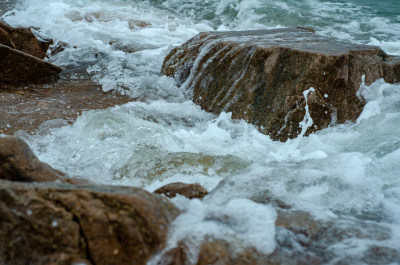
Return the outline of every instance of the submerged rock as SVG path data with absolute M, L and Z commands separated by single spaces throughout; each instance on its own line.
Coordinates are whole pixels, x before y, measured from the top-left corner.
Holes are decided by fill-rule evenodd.
M 233 118 L 243 119 L 257 126 L 261 132 L 270 135 L 272 139 L 283 141 L 298 136 L 302 130 L 299 124 L 304 118 L 306 104 L 303 92 L 312 88 L 316 89 L 308 94 L 308 105 L 313 124 L 307 131 L 306 134 L 325 128 L 332 124 L 356 120 L 366 102 L 356 95 L 362 82 L 362 76 L 365 75 L 365 84 L 369 84 L 380 78 L 384 78 L 388 82 L 400 81 L 400 60 L 389 56 L 378 47 L 343 43 L 320 36 L 307 29 L 283 29 L 229 32 L 207 32 L 199 34 L 181 46 L 174 49 L 167 55 L 163 64 L 162 73 L 169 76 L 174 76 L 178 84 L 183 85 L 193 93 L 193 101 L 201 106 L 204 110 L 218 114 L 223 111 L 232 113 Z
M 177 247 L 165 253 L 163 259 L 156 265 L 268 265 L 291 264 L 322 264 L 322 259 L 321 259 L 314 255 L 299 252 L 293 253 L 279 249 L 270 255 L 266 255 L 259 252 L 253 248 L 248 247 L 239 250 L 235 249 L 234 244 L 221 240 L 214 240 L 210 239 L 203 242 L 199 250 L 195 251 L 198 255 L 197 259 L 194 263 L 189 257 L 191 252 L 189 248 L 185 243 L 180 242 Z
M 0 44 L 0 89 L 3 89 L 11 87 L 28 85 L 49 82 L 55 80 L 57 75 L 61 72 L 61 68 L 30 55 L 4 45 Z
M 201 199 L 201 198 L 205 197 L 208 193 L 208 191 L 198 183 L 192 184 L 188 184 L 180 182 L 175 182 L 177 183 L 171 183 L 164 186 L 154 191 L 154 193 L 161 194 L 163 194 L 168 197 L 171 198 L 175 197 L 178 194 L 190 199 L 197 198 Z
M 137 188 L 94 186 L 75 187 L 63 184 L 37 184 L 12 182 L 0 180 L 0 214 L 1 218 L 0 227 L 0 264 L 56 264 L 60 265 L 81 264 L 92 265 L 131 264 L 145 264 L 150 257 L 164 247 L 169 225 L 178 214 L 178 210 L 166 199 L 161 196 L 149 193 Z
M 190 241 L 179 242 L 177 246 L 165 252 L 156 265 L 245 265 L 294 264 L 326 264 L 330 263 L 351 264 L 358 264 L 362 263 L 369 264 L 397 264 L 400 260 L 400 252 L 391 242 L 391 229 L 372 222 L 365 222 L 354 220 L 343 220 L 325 221 L 317 219 L 307 212 L 296 210 L 282 210 L 278 211 L 278 217 L 276 221 L 275 249 L 271 254 L 267 255 L 252 247 L 244 245 L 239 241 L 233 242 L 214 238 L 210 235 L 197 245 Z M 358 244 L 365 244 L 367 247 L 347 253 L 341 249 L 334 249 L 339 245 L 346 245 L 350 242 L 358 242 Z M 387 247 L 378 246 L 379 242 L 384 242 L 390 245 Z M 348 248 L 354 247 L 353 243 Z
M 7 33 L 12 42 L 12 46 L 1 42 L 1 36 L 0 39 L 0 43 L 8 46 L 41 59 L 45 58 L 50 45 L 54 42 L 50 41 L 41 41 L 37 39 L 30 28 L 13 28 L 9 26 L 4 23 L 0 22 L 0 37 L 1 35 L 1 30 Z

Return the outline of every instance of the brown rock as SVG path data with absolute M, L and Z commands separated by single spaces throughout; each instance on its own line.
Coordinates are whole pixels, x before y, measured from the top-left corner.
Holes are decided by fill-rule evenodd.
M 326 229 L 326 225 L 313 219 L 309 213 L 302 211 L 297 211 L 279 210 L 277 215 L 276 226 L 285 228 L 295 233 L 299 234 L 299 233 L 303 235 L 311 240 L 317 240 L 321 233 Z
M 0 179 L 15 181 L 34 182 L 43 182 L 54 181 L 63 179 L 63 173 L 56 171 L 46 164 L 38 160 L 38 159 L 26 143 L 18 137 L 4 137 L 0 139 Z
M 305 30 L 310 32 L 315 33 L 315 30 L 313 28 L 307 27 L 298 26 L 297 28 L 296 26 L 296 29 Z
M 1 22 L 0 23 L 0 29 L 7 32 L 9 35 L 16 49 L 36 57 L 42 59 L 46 57 L 46 53 L 53 41 L 39 41 L 36 37 L 32 32 L 30 28 L 13 28 Z M 11 46 L 10 46 L 10 47 L 15 48 Z
M 18 89 L 10 89 L 1 93 L 0 90 L 0 115 L 1 119 L 0 126 L 0 134 L 10 135 L 19 134 L 21 129 L 27 133 L 47 133 L 48 123 L 53 127 L 61 127 L 62 123 L 67 124 L 72 123 L 84 111 L 95 109 L 105 109 L 114 106 L 126 103 L 135 100 L 126 95 L 119 95 L 115 93 L 104 93 L 99 85 L 90 80 L 81 79 L 77 80 L 63 79 L 50 86 L 44 85 L 31 86 L 22 90 Z
M 14 49 L 16 48 L 8 33 L 9 32 L 7 32 L 0 27 L 0 44 L 2 44 Z
M 232 118 L 243 119 L 257 126 L 261 132 L 270 135 L 272 139 L 283 141 L 298 136 L 301 131 L 299 124 L 305 116 L 305 101 L 303 92 L 311 87 L 315 87 L 315 92 L 311 92 L 308 97 L 308 104 L 314 125 L 307 130 L 307 134 L 325 128 L 331 124 L 356 120 L 366 103 L 356 95 L 361 83 L 363 73 L 367 85 L 380 78 L 384 78 L 388 82 L 394 82 L 400 78 L 400 62 L 397 58 L 389 56 L 377 47 L 344 43 L 329 39 L 310 32 L 309 29 L 283 29 L 231 32 L 211 32 L 201 33 L 179 47 L 172 50 L 165 59 L 162 69 L 163 74 L 175 77 L 179 86 L 184 83 L 185 87 L 193 92 L 193 101 L 201 106 L 204 110 L 218 114 L 223 111 L 232 113 Z
M 197 265 L 231 265 L 232 263 L 229 256 L 229 252 L 227 248 L 224 243 L 224 242 L 219 241 L 215 241 L 213 242 L 206 242 L 202 244 L 199 254 Z
M 51 55 L 53 56 L 63 51 L 68 47 L 68 43 L 64 42 L 58 42 L 55 46 L 51 48 Z
M 0 137 L 0 179 L 12 181 L 31 182 L 52 182 L 56 181 L 68 183 L 76 185 L 89 184 L 88 180 L 70 178 L 66 177 L 64 173 L 51 167 L 47 164 L 40 161 L 26 143 L 18 137 Z
M 145 28 L 151 26 L 151 23 L 145 22 L 147 21 L 133 20 L 129 20 L 128 23 L 129 28 L 132 30 L 143 28 Z
M 233 249 L 232 248 L 230 243 L 223 240 L 207 240 L 202 243 L 199 252 L 197 262 L 193 263 L 188 259 L 188 248 L 184 243 L 180 242 L 177 247 L 165 253 L 163 259 L 156 265 L 194 265 L 192 264 L 201 265 L 269 265 L 292 264 L 322 264 L 322 260 L 318 259 L 318 257 L 304 253 L 291 253 L 276 249 L 271 255 L 265 255 L 252 248 L 245 248 L 241 250 Z
M 187 255 L 188 251 L 188 248 L 185 243 L 181 242 L 179 242 L 177 247 L 171 249 L 164 254 L 162 258 L 157 264 L 158 265 L 191 265 Z
M 17 50 L 0 44 L 0 89 L 16 86 L 20 86 L 34 84 L 50 82 L 55 80 L 58 73 L 60 73 L 62 69 L 59 67 Z
M 178 194 L 185 196 L 185 197 L 190 199 L 197 198 L 201 198 L 205 197 L 208 193 L 208 191 L 198 183 L 192 184 L 186 184 L 181 182 L 177 182 L 175 183 L 171 183 L 164 186 L 154 191 L 154 193 L 163 194 L 168 197 L 171 198 L 175 197 L 177 193 Z
M 2 180 L 0 184 L 0 239 L 0 264 L 11 264 L 15 265 L 30 264 L 61 264 L 70 265 L 78 262 L 89 265 L 145 264 L 150 257 L 164 247 L 169 225 L 178 213 L 177 209 L 163 197 L 149 193 L 137 188 L 96 186 L 74 187 L 62 184 L 38 184 L 10 182 Z

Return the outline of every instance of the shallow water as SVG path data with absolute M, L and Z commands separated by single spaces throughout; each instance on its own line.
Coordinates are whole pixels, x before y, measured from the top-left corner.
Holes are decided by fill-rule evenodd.
M 217 116 L 204 112 L 190 101 L 190 93 L 176 86 L 173 79 L 160 75 L 160 68 L 164 57 L 171 48 L 182 43 L 201 31 L 284 27 L 301 25 L 312 27 L 320 34 L 349 42 L 378 45 L 389 54 L 400 55 L 400 1 L 346 1 L 288 0 L 284 1 L 230 0 L 217 1 L 175 0 L 158 1 L 54 0 L 25 0 L 6 5 L 9 11 L 1 18 L 13 26 L 39 26 L 38 36 L 68 43 L 67 49 L 57 55 L 49 57 L 49 61 L 62 66 L 79 75 L 82 69 L 106 91 L 127 95 L 137 101 L 107 109 L 83 112 L 73 124 L 55 126 L 32 135 L 19 132 L 30 144 L 40 159 L 72 176 L 86 178 L 99 183 L 139 186 L 151 191 L 165 184 L 177 181 L 198 182 L 212 192 L 204 201 L 189 201 L 179 196 L 172 200 L 185 211 L 175 222 L 171 231 L 168 247 L 172 247 L 180 240 L 185 239 L 194 249 L 206 235 L 229 240 L 237 250 L 250 246 L 267 255 L 278 248 L 294 253 L 307 253 L 320 257 L 322 263 L 337 264 L 400 264 L 400 253 L 396 252 L 400 243 L 400 126 L 400 84 L 391 85 L 379 80 L 368 87 L 362 87 L 362 93 L 368 103 L 357 122 L 333 126 L 304 138 L 300 137 L 284 143 L 272 141 L 245 121 L 233 120 L 228 112 Z M 285 213 L 295 214 L 299 211 L 308 214 L 320 229 L 313 238 L 274 225 L 275 219 Z M 191 258 L 196 259 L 195 251 Z

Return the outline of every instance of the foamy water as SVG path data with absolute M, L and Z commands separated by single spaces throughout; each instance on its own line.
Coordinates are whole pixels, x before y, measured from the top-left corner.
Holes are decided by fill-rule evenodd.
M 384 260 L 370 258 L 373 246 L 397 250 L 400 245 L 400 177 L 400 84 L 387 84 L 381 79 L 369 86 L 362 86 L 360 93 L 368 101 L 357 122 L 333 126 L 306 137 L 299 137 L 284 143 L 272 141 L 268 136 L 261 134 L 251 125 L 239 120 L 233 120 L 228 112 L 217 116 L 203 111 L 190 101 L 190 93 L 176 86 L 173 79 L 159 75 L 163 58 L 172 47 L 180 44 L 201 31 L 284 27 L 301 25 L 313 27 L 320 34 L 357 43 L 376 45 L 393 55 L 400 55 L 400 9 L 398 1 L 386 1 L 377 8 L 373 2 L 355 0 L 351 2 L 293 1 L 226 0 L 222 1 L 169 0 L 163 1 L 127 1 L 25 0 L 17 3 L 8 3 L 7 8 L 12 9 L 1 17 L 12 26 L 35 26 L 41 29 L 35 33 L 40 37 L 68 43 L 67 50 L 49 58 L 51 62 L 73 70 L 78 77 L 83 72 L 102 85 L 104 91 L 112 91 L 129 95 L 139 101 L 108 109 L 83 113 L 74 124 L 65 126 L 63 122 L 50 122 L 42 127 L 54 129 L 40 131 L 32 137 L 23 132 L 17 133 L 26 139 L 40 159 L 72 176 L 86 178 L 98 183 L 138 186 L 151 191 L 167 183 L 178 181 L 193 183 L 198 182 L 212 192 L 203 200 L 190 201 L 180 196 L 172 200 L 184 213 L 176 219 L 171 229 L 167 250 L 183 239 L 192 247 L 191 260 L 196 261 L 196 249 L 204 237 L 209 236 L 230 241 L 236 250 L 252 246 L 262 253 L 268 254 L 279 248 L 324 256 L 328 263 L 344 262 L 350 264 L 385 264 Z M 314 242 L 309 242 L 302 236 L 274 226 L 278 211 L 304 211 L 327 228 L 323 235 Z M 312 117 L 305 117 L 302 124 L 304 130 L 312 124 Z M 400 262 L 396 257 L 386 263 Z

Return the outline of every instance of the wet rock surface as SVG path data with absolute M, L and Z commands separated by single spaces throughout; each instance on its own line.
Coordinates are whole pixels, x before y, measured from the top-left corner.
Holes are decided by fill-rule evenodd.
M 169 225 L 179 212 L 167 199 L 136 188 L 96 186 L 85 186 L 77 187 L 61 184 L 33 184 L 0 180 L 0 235 L 2 239 L 0 243 L 0 264 L 85 264 L 89 265 L 112 264 L 145 264 L 147 260 L 164 246 Z
M 3 179 L 12 181 L 35 182 L 63 181 L 63 173 L 55 170 L 48 165 L 38 160 L 38 159 L 26 143 L 18 137 L 4 137 L 0 139 L 0 179 Z
M 0 38 L 0 43 L 25 53 L 41 59 L 45 59 L 47 51 L 52 43 L 52 40 L 47 41 L 45 40 L 41 41 L 33 34 L 32 29 L 28 28 L 14 28 L 9 26 L 4 23 L 0 22 L 0 36 L 2 31 L 7 33 L 10 39 L 12 44 L 10 46 L 5 43 L 2 43 Z
M 14 87 L 51 82 L 56 80 L 58 74 L 63 70 L 59 67 L 51 64 L 42 60 L 46 57 L 46 54 L 52 41 L 40 41 L 33 33 L 31 29 L 27 28 L 13 28 L 0 21 L 0 90 L 5 89 L 10 89 L 10 87 Z
M 0 24 L 0 44 L 2 44 L 14 49 L 16 49 L 15 45 L 11 39 L 9 33 L 1 28 L 1 22 Z
M 103 109 L 117 105 L 126 103 L 133 100 L 127 96 L 123 96 L 111 93 L 105 93 L 101 90 L 101 86 L 88 80 L 61 80 L 53 85 L 41 85 L 12 89 L 5 91 L 0 91 L 0 115 L 3 119 L 0 123 L 0 133 L 11 135 L 21 130 L 30 133 L 37 133 L 41 131 L 44 133 L 47 127 L 67 125 L 71 123 L 84 111 L 95 109 Z
M 83 179 L 71 178 L 67 176 L 62 172 L 51 167 L 47 164 L 40 161 L 26 143 L 21 139 L 17 137 L 13 137 L 9 136 L 0 138 L 0 179 L 12 181 L 29 182 L 58 182 L 74 184 L 87 184 L 90 182 Z
M 170 198 L 174 197 L 178 194 L 190 199 L 197 198 L 201 199 L 201 198 L 205 197 L 208 193 L 208 191 L 198 183 L 192 184 L 188 184 L 180 182 L 175 182 L 177 183 L 171 183 L 164 186 L 154 191 L 154 193 L 161 194 L 162 194 Z
M 174 76 L 179 86 L 183 85 L 193 93 L 193 101 L 207 111 L 215 113 L 232 112 L 232 117 L 245 120 L 257 126 L 261 132 L 270 135 L 272 139 L 281 141 L 298 136 L 301 131 L 299 124 L 305 116 L 305 100 L 303 92 L 311 87 L 316 89 L 308 95 L 308 105 L 314 124 L 307 130 L 306 134 L 325 128 L 333 124 L 354 121 L 361 114 L 365 101 L 357 96 L 364 74 L 366 86 L 380 78 L 384 78 L 386 82 L 392 83 L 400 80 L 400 63 L 398 58 L 388 56 L 379 47 L 343 43 L 320 36 L 307 29 L 282 29 L 230 32 L 207 32 L 199 34 L 181 46 L 172 50 L 165 59 L 162 69 L 163 75 Z
M 0 91 L 12 87 L 35 84 L 52 82 L 56 80 L 57 76 L 62 70 L 60 67 L 53 65 L 38 58 L 15 49 L 13 49 L 5 45 L 0 44 Z

